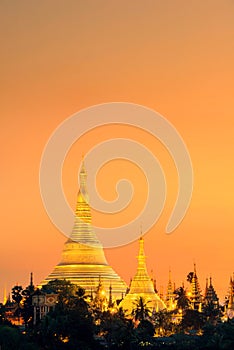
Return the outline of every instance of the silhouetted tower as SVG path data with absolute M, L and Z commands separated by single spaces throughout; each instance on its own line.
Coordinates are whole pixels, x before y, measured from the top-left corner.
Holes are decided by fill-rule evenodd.
M 201 311 L 201 307 L 202 299 L 201 292 L 200 288 L 196 271 L 196 264 L 194 264 L 194 269 L 191 284 L 190 294 L 189 297 L 192 309 L 198 310 Z
M 208 283 L 208 277 L 206 280 L 206 285 L 204 297 L 204 301 L 205 305 L 212 304 L 214 308 L 219 308 L 219 299 L 215 290 L 212 283 L 212 279 L 210 276 L 209 281 L 209 286 Z
M 171 311 L 175 309 L 175 298 L 174 289 L 175 291 L 174 283 L 172 283 L 171 274 L 171 270 L 169 270 L 169 278 L 167 287 L 166 300 L 166 305 L 168 310 Z

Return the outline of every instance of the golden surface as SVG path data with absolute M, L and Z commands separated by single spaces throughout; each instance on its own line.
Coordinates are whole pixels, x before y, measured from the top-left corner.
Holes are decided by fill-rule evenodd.
M 65 244 L 63 249 L 61 262 L 56 266 L 50 275 L 40 284 L 43 285 L 54 279 L 66 279 L 84 288 L 88 294 L 97 289 L 99 282 L 99 278 L 101 277 L 103 286 L 107 292 L 111 284 L 112 288 L 112 294 L 114 298 L 120 298 L 125 294 L 127 286 L 123 280 L 118 275 L 108 264 L 106 260 L 102 246 L 95 233 L 91 224 L 91 214 L 90 207 L 88 203 L 88 195 L 86 187 L 86 171 L 83 164 L 80 174 L 80 189 L 78 193 L 74 226 L 70 237 Z
M 137 271 L 131 283 L 129 292 L 120 303 L 120 306 L 130 314 L 136 305 L 138 299 L 141 296 L 146 304 L 147 308 L 149 308 L 151 312 L 155 311 L 159 311 L 167 307 L 154 290 L 153 282 L 149 276 L 147 271 L 145 259 L 146 259 L 144 252 L 144 243 L 143 238 L 140 238 L 139 242 L 140 248 L 139 246 L 138 264 Z

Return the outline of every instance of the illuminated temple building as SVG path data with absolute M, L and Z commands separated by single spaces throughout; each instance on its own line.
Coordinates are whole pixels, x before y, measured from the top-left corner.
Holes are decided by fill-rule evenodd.
M 138 265 L 136 274 L 132 280 L 130 285 L 130 289 L 128 293 L 121 302 L 120 306 L 130 314 L 141 296 L 148 309 L 152 312 L 157 312 L 161 310 L 166 309 L 166 305 L 165 305 L 163 300 L 159 297 L 154 288 L 153 282 L 148 274 L 146 266 L 146 257 L 144 251 L 144 241 L 142 236 L 139 241 Z
M 83 163 L 79 176 L 80 182 L 80 188 L 78 192 L 74 226 L 70 237 L 65 243 L 62 255 L 61 262 L 57 265 L 49 276 L 45 280 L 41 282 L 41 285 L 47 284 L 50 281 L 56 279 L 65 279 L 84 288 L 88 294 L 96 290 L 99 284 L 100 278 L 106 291 L 108 291 L 111 284 L 113 298 L 121 298 L 126 292 L 127 285 L 112 268 L 108 263 L 105 257 L 102 245 L 97 238 L 91 223 L 91 214 L 88 194 L 86 185 L 87 174 Z
M 41 282 L 40 286 L 44 285 L 53 280 L 67 280 L 74 284 L 81 286 L 96 304 L 100 304 L 100 309 L 104 310 L 118 306 L 125 310 L 127 315 L 130 315 L 141 297 L 146 307 L 153 313 L 166 309 L 170 311 L 176 310 L 177 305 L 175 291 L 175 286 L 171 279 L 171 272 L 169 272 L 169 280 L 166 294 L 164 300 L 162 295 L 157 293 L 154 282 L 147 272 L 146 262 L 146 258 L 144 250 L 144 241 L 142 237 L 139 240 L 139 253 L 137 257 L 138 264 L 136 273 L 130 284 L 128 291 L 126 283 L 121 278 L 112 268 L 106 260 L 103 248 L 92 226 L 91 210 L 89 204 L 89 199 L 86 184 L 87 174 L 83 163 L 81 169 L 79 176 L 80 188 L 77 197 L 74 225 L 70 236 L 64 245 L 61 260 L 55 267 L 48 277 Z M 195 264 L 194 265 L 194 271 L 190 273 L 191 275 L 190 289 L 186 293 L 189 300 L 190 308 L 195 310 L 202 311 L 202 307 L 212 302 L 215 308 L 219 308 L 219 301 L 210 278 L 210 285 L 207 284 L 204 297 L 202 297 Z M 231 278 L 230 285 L 230 290 L 227 308 L 229 315 L 234 315 L 234 278 Z M 118 299 L 118 303 L 114 302 Z

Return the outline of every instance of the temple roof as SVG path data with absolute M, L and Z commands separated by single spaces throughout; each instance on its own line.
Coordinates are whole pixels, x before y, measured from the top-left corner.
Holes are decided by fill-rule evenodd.
M 206 286 L 205 295 L 204 297 L 207 302 L 213 302 L 217 303 L 219 300 L 219 299 L 213 286 L 212 282 L 212 278 L 210 276 L 209 286 L 208 284 L 208 280 L 207 278 Z
M 190 299 L 191 303 L 200 303 L 201 301 L 201 292 L 199 283 L 196 271 L 196 264 L 194 264 L 194 270 L 191 283 L 191 292 Z

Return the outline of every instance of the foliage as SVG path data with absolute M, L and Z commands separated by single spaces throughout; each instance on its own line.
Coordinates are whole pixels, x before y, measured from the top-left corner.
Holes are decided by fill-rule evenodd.
M 194 272 L 189 272 L 189 274 L 187 276 L 187 280 L 191 285 L 193 277 L 194 276 Z
M 185 331 L 196 330 L 196 331 L 201 329 L 203 327 L 204 323 L 204 321 L 203 314 L 196 310 L 188 309 L 184 313 L 181 324 L 183 330 Z
M 177 309 L 185 310 L 189 308 L 190 304 L 189 298 L 188 298 L 186 294 L 186 290 L 182 287 L 178 287 L 174 292 L 175 296 L 175 299 L 177 303 Z
M 17 304 L 18 307 L 16 311 L 16 314 L 18 317 L 22 315 L 26 326 L 32 326 L 33 312 L 32 300 L 32 296 L 34 292 L 34 286 L 30 285 L 23 290 L 22 286 L 15 285 L 12 289 L 12 297 L 13 301 Z
M 145 301 L 143 297 L 140 296 L 137 300 L 138 301 L 134 302 L 134 307 L 132 311 L 132 315 L 135 319 L 140 321 L 144 320 L 148 318 L 149 320 L 151 313 L 151 312 L 148 306 L 149 302 L 150 301 Z
M 17 285 L 13 287 L 12 290 L 12 299 L 19 305 L 23 297 L 22 298 L 22 293 L 23 289 L 22 286 L 19 286 Z
M 42 286 L 42 290 L 41 288 L 42 293 L 46 293 L 51 294 L 49 293 L 54 293 L 59 295 L 59 302 L 63 304 L 64 306 L 70 302 L 76 294 L 78 287 L 70 282 L 71 281 L 64 280 L 66 279 L 62 280 L 54 279 L 56 280 L 49 281 L 48 284 Z
M 53 311 L 49 312 L 39 325 L 37 325 L 32 334 L 33 338 L 44 349 L 83 349 L 98 349 L 98 344 L 94 338 L 95 330 L 94 332 L 95 326 L 91 312 L 90 312 L 88 304 L 85 299 L 85 293 L 84 289 L 64 280 L 55 280 L 50 282 L 45 286 L 43 286 L 43 292 L 50 293 L 54 293 L 58 294 L 58 302 Z
M 0 342 L 1 348 L 15 350 L 13 349 L 18 349 L 20 341 L 20 334 L 19 329 L 8 326 L 1 326 L 0 329 Z
M 27 288 L 22 291 L 23 300 L 23 304 L 22 313 L 21 311 L 24 321 L 26 327 L 32 327 L 33 319 L 33 311 L 32 298 L 34 291 L 34 287 L 32 286 L 28 286 Z
M 156 334 L 162 336 L 171 335 L 173 331 L 174 326 L 172 320 L 173 312 L 170 312 L 165 310 L 161 310 L 155 314 L 153 319 L 156 331 Z
M 234 348 L 234 321 L 220 322 L 220 309 L 216 306 L 209 303 L 203 304 L 203 312 L 191 309 L 184 288 L 180 287 L 175 292 L 177 303 L 177 310 L 169 312 L 165 310 L 151 313 L 147 302 L 141 297 L 135 302 L 131 319 L 127 318 L 122 309 L 116 310 L 111 308 L 107 311 L 102 311 L 95 307 L 95 303 L 88 305 L 85 294 L 85 290 L 66 281 L 54 280 L 42 289 L 48 293 L 58 293 L 59 297 L 56 306 L 37 324 L 32 327 L 26 327 L 24 335 L 18 328 L 4 322 L 4 306 L 1 304 L 0 335 L 0 349 L 5 350 L 88 350 L 99 350 L 103 349 L 116 350 L 120 349 L 125 350 L 155 349 L 192 350 L 230 350 Z M 15 286 L 13 300 L 18 303 L 24 316 L 26 325 L 30 322 L 29 316 L 32 304 L 33 289 L 28 287 L 24 290 Z M 178 324 L 178 318 L 175 317 L 180 307 L 182 311 L 182 319 Z M 177 320 L 176 324 L 173 319 Z
M 5 320 L 5 307 L 1 302 L 0 304 L 0 325 L 4 324 Z
M 109 349 L 126 349 L 130 348 L 130 344 L 136 342 L 136 336 L 133 324 L 131 320 L 125 318 L 123 313 L 121 309 L 116 313 L 112 314 L 112 313 L 108 311 L 103 313 L 99 330 L 99 336 L 102 336 L 104 338 Z
M 23 297 L 22 294 L 23 289 L 22 286 L 19 286 L 17 285 L 12 288 L 12 298 L 17 305 L 17 308 L 15 312 L 15 317 L 16 315 L 19 319 L 20 318 L 21 312 L 20 304 L 22 300 Z
M 58 307 L 54 311 L 50 313 L 44 318 L 42 322 L 37 328 L 34 333 L 35 338 L 40 345 L 46 348 L 53 349 L 95 349 L 96 344 L 94 340 L 94 332 L 92 320 L 91 315 L 87 314 L 83 314 L 79 309 L 62 310 L 62 309 Z
M 23 335 L 17 327 L 10 325 L 2 325 L 4 326 L 0 326 L 0 349 L 5 350 L 39 350 L 39 346 L 31 341 L 27 336 Z
M 207 322 L 212 324 L 216 324 L 219 320 L 221 316 L 221 310 L 219 306 L 215 304 L 211 301 L 210 301 L 203 305 L 203 314 L 206 321 Z

